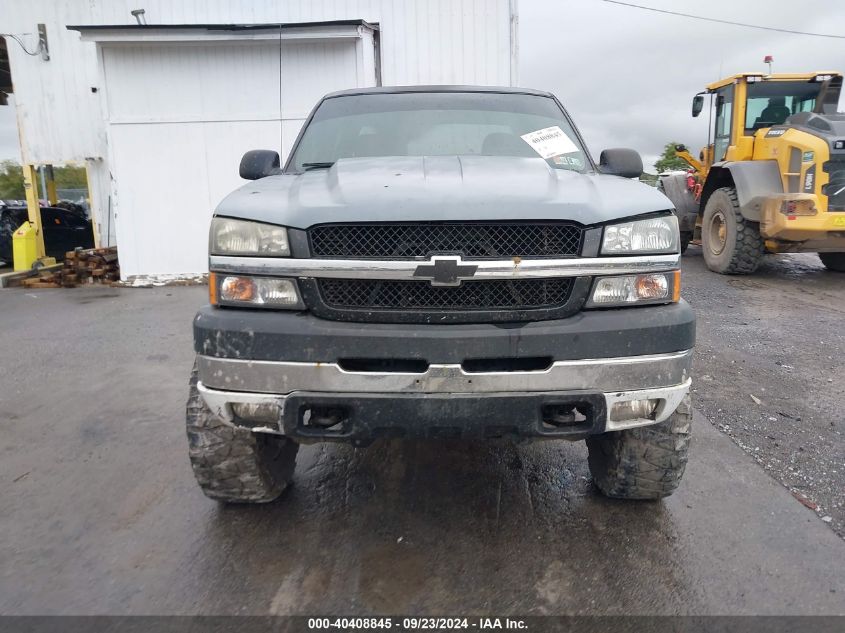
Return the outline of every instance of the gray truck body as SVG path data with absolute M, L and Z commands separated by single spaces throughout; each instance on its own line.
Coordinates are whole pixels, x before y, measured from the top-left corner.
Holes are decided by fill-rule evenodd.
M 231 425 L 302 441 L 335 440 L 364 444 L 378 437 L 529 436 L 575 439 L 665 421 L 689 391 L 695 316 L 685 301 L 618 309 L 590 309 L 590 294 L 601 276 L 677 270 L 680 254 L 607 257 L 599 253 L 604 226 L 621 220 L 671 214 L 671 203 L 660 191 L 636 181 L 600 172 L 589 156 L 581 172 L 557 169 L 541 157 L 463 155 L 459 156 L 378 156 L 341 158 L 321 169 L 297 169 L 291 164 L 236 190 L 220 203 L 215 215 L 287 227 L 291 257 L 210 256 L 210 270 L 217 275 L 265 275 L 295 280 L 303 304 L 296 311 L 210 306 L 201 309 L 194 322 L 194 339 L 198 360 L 198 390 L 210 410 Z M 328 225 L 343 235 L 376 227 L 420 227 L 421 231 L 479 230 L 479 225 L 496 228 L 501 222 L 503 231 L 548 230 L 565 224 L 578 234 L 576 246 L 564 255 L 532 256 L 491 247 L 481 257 L 459 247 L 442 254 L 321 255 L 314 237 Z M 413 304 L 404 304 L 401 289 L 397 305 L 333 306 L 325 294 L 331 285 L 371 283 L 374 294 L 390 284 L 419 293 Z M 555 98 L 544 92 L 466 87 L 421 87 L 346 91 L 323 98 L 406 92 L 479 93 L 492 100 L 511 93 Z M 520 306 L 514 298 L 531 281 L 568 284 L 555 305 Z M 637 397 L 653 398 L 661 404 L 649 417 L 620 423 L 608 414 L 614 403 Z M 235 414 L 233 408 L 278 406 L 278 419 L 258 421 Z M 448 305 L 451 296 L 479 302 L 492 285 L 497 284 L 499 305 Z M 440 267 L 467 272 L 444 280 L 420 271 Z M 549 411 L 577 410 L 586 414 L 575 422 L 558 415 L 550 424 Z M 325 411 L 342 411 L 336 426 Z M 347 236 L 331 242 L 341 249 Z

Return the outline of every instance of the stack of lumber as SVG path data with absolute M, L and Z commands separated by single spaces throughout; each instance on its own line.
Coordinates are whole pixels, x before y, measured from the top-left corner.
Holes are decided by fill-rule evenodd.
M 82 250 L 78 249 L 67 252 L 62 268 L 38 273 L 38 275 L 23 280 L 22 286 L 32 288 L 57 288 L 61 287 L 70 288 L 81 284 L 104 283 L 111 283 L 120 280 L 120 275 L 117 251 L 115 247 Z

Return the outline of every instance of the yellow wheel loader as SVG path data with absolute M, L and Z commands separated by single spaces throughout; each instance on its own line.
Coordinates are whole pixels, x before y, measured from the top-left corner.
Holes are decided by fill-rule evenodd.
M 692 116 L 700 116 L 709 94 L 709 141 L 696 160 L 684 146 L 676 146 L 676 154 L 690 164 L 690 172 L 661 175 L 658 186 L 675 203 L 684 249 L 691 239 L 700 239 L 706 264 L 713 271 L 725 274 L 748 274 L 756 269 L 764 253 L 816 252 L 828 269 L 845 273 L 845 114 L 836 112 L 842 86 L 842 75 L 837 72 L 819 72 L 803 74 L 782 74 L 740 73 L 709 85 L 693 99 Z

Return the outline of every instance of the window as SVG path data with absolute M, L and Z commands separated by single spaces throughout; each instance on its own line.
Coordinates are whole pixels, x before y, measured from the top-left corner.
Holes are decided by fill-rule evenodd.
M 508 156 L 537 158 L 538 154 L 520 136 L 557 125 L 569 139 L 574 150 L 551 158 L 547 161 L 554 168 L 584 171 L 589 165 L 589 161 L 564 113 L 553 99 L 535 95 L 471 92 L 414 93 L 410 92 L 342 96 L 326 99 L 319 107 L 296 148 L 289 164 L 297 172 L 310 164 L 327 165 L 343 158 L 397 156 Z
M 822 84 L 818 82 L 775 81 L 760 81 L 748 84 L 745 127 L 746 134 L 751 134 L 758 129 L 784 124 L 788 117 L 799 112 L 813 111 Z
M 714 142 L 714 162 L 718 162 L 725 159 L 726 153 L 731 141 L 732 111 L 734 89 L 733 84 L 718 90 L 716 94 L 716 116 Z

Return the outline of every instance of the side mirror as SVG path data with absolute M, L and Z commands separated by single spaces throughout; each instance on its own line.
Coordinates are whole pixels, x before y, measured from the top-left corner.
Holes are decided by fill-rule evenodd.
M 627 178 L 638 178 L 643 172 L 643 162 L 638 152 L 632 149 L 622 148 L 614 148 L 603 150 L 600 155 L 599 168 L 602 173 L 619 176 Z
M 256 180 L 271 175 L 280 168 L 280 157 L 277 152 L 270 150 L 252 150 L 245 153 L 241 160 L 239 168 L 239 174 L 241 178 L 249 180 Z
M 703 95 L 696 95 L 693 100 L 692 105 L 692 117 L 698 117 L 701 112 L 702 112 L 704 104 L 704 99 Z

